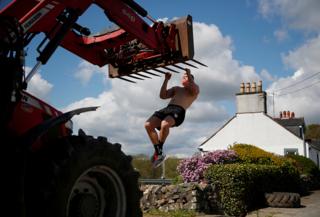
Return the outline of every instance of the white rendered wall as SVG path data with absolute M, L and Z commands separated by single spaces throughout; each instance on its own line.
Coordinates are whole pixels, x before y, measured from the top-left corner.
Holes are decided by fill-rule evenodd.
M 259 112 L 263 112 L 266 113 L 266 93 L 264 92 L 260 92 L 262 93 L 252 93 L 238 94 L 236 95 L 236 99 L 237 113 Z
M 229 145 L 237 143 L 251 144 L 256 146 L 269 152 L 276 153 L 274 154 L 284 155 L 284 149 L 298 149 L 298 155 L 304 155 L 303 140 L 299 138 L 283 127 L 268 116 L 263 113 L 242 113 L 238 114 L 209 140 L 204 144 L 199 147 L 206 151 L 210 151 L 223 149 L 227 149 Z

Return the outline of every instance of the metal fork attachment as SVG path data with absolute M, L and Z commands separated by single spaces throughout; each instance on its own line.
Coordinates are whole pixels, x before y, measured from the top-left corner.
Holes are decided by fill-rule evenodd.
M 179 73 L 189 67 L 198 68 L 198 66 L 207 66 L 199 61 L 193 59 L 194 55 L 193 30 L 192 23 L 192 18 L 189 14 L 188 16 L 165 24 L 161 22 L 155 22 L 153 27 L 156 31 L 158 41 L 158 45 L 153 48 L 148 47 L 138 40 L 135 39 L 117 48 L 118 50 L 114 52 L 114 58 L 109 64 L 109 78 L 120 78 L 126 81 L 136 83 L 133 81 L 124 77 L 128 77 L 132 79 L 145 80 L 142 78 L 152 78 L 143 74 L 143 73 L 153 76 L 158 76 L 167 72 Z

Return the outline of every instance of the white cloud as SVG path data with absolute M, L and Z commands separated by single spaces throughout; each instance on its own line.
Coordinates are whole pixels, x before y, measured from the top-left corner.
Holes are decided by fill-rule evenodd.
M 218 27 L 212 24 L 210 25 L 194 22 L 195 58 L 196 59 L 208 65 L 208 68 L 202 67 L 198 69 L 192 69 L 196 81 L 200 87 L 200 94 L 198 99 L 187 111 L 185 122 L 178 128 L 172 128 L 165 145 L 165 151 L 170 155 L 189 156 L 196 152 L 201 139 L 208 137 L 234 114 L 228 114 L 225 107 L 219 105 L 218 101 L 223 101 L 234 100 L 235 93 L 239 90 L 239 86 L 241 82 L 256 81 L 261 79 L 252 66 L 243 65 L 233 58 L 232 53 L 232 39 L 228 36 L 223 36 Z M 85 113 L 74 118 L 75 129 L 81 127 L 90 134 L 95 136 L 102 135 L 108 137 L 111 142 L 121 142 L 126 153 L 141 153 L 150 154 L 154 151 L 144 128 L 144 122 L 151 116 L 154 111 L 166 106 L 168 101 L 159 100 L 159 91 L 164 77 L 153 77 L 153 79 L 132 84 L 118 79 L 110 80 L 111 85 L 111 89 L 102 93 L 98 96 L 81 100 L 70 105 L 63 110 L 68 110 L 85 106 L 94 106 L 99 105 L 100 107 L 97 111 Z M 168 86 L 179 85 L 182 73 L 173 75 Z M 89 75 L 83 78 L 89 78 L 93 74 L 87 69 L 91 67 L 87 64 L 83 64 L 79 66 L 79 71 L 83 71 Z M 83 79 L 87 81 L 90 79 Z
M 314 33 L 319 35 L 315 37 L 311 34 L 309 36 L 314 37 L 306 41 L 296 49 L 282 55 L 283 62 L 287 68 L 293 69 L 295 71 L 292 75 L 278 78 L 268 89 L 269 93 L 276 91 L 274 100 L 275 104 L 275 114 L 278 115 L 280 111 L 287 110 L 293 111 L 299 117 L 304 117 L 307 123 L 320 122 L 319 107 L 320 107 L 319 92 L 320 74 L 314 74 L 320 71 L 319 53 L 320 47 L 320 12 L 320 0 L 259 0 L 259 11 L 265 18 L 270 19 L 276 16 L 282 20 L 282 27 L 281 31 L 275 31 L 275 35 L 278 39 L 282 39 L 288 37 L 286 30 L 292 29 L 300 31 L 303 33 Z M 274 111 L 271 102 L 269 111 Z M 267 74 L 263 75 L 261 74 L 264 78 Z
M 262 69 L 260 73 L 260 77 L 261 76 L 263 80 L 270 81 L 275 81 L 276 78 L 272 75 L 265 69 Z
M 29 82 L 28 85 L 27 90 L 32 94 L 39 98 L 43 99 L 48 100 L 49 95 L 52 90 L 53 86 L 53 84 L 49 83 L 47 80 L 43 79 L 40 73 L 38 72 L 39 73 L 35 74 Z M 30 72 L 30 68 L 28 67 L 26 67 L 26 71 L 27 73 Z
M 305 120 L 307 125 L 313 123 L 318 123 L 320 122 L 319 111 L 320 102 L 319 101 L 320 94 L 317 93 L 319 89 L 319 81 L 318 84 L 304 91 L 296 92 L 291 94 L 285 95 L 275 96 L 275 113 L 278 118 L 280 116 L 278 115 L 280 111 L 288 111 L 294 112 L 296 117 L 303 117 Z M 270 107 L 270 111 L 272 111 L 272 107 Z M 277 84 L 281 84 L 280 82 Z
M 79 79 L 82 84 L 85 85 L 89 82 L 94 74 L 95 73 L 99 73 L 107 75 L 107 66 L 103 67 L 99 67 L 90 63 L 86 61 L 82 61 L 78 66 L 78 70 L 74 73 L 75 78 Z M 106 80 L 107 79 L 104 79 L 104 83 Z
M 306 72 L 311 72 L 309 73 L 320 71 L 319 50 L 320 52 L 320 35 L 317 37 L 309 40 L 305 42 L 302 46 L 297 49 L 293 51 L 291 51 L 285 56 L 283 56 L 283 60 L 285 64 L 294 69 L 297 70 L 302 67 Z
M 288 37 L 288 32 L 285 30 L 281 30 L 283 29 L 274 31 L 274 35 L 279 43 L 280 42 L 281 42 L 287 39 Z
M 317 59 L 314 51 L 318 49 L 318 43 L 307 43 L 296 50 L 289 52 L 288 56 L 284 56 L 284 60 L 286 64 L 296 70 L 294 74 L 291 76 L 280 78 L 269 87 L 268 92 L 276 92 L 275 97 L 275 110 L 276 116 L 281 111 L 287 110 L 295 112 L 296 117 L 304 117 L 307 123 L 308 124 L 320 122 L 320 115 L 319 111 L 320 103 L 320 95 L 319 91 L 320 81 L 320 75 L 319 70 L 317 71 L 319 64 L 316 59 Z
M 284 25 L 288 25 L 288 27 L 294 29 L 311 31 L 320 32 L 320 0 L 302 0 L 304 1 L 298 0 L 259 0 L 259 10 L 262 15 L 266 18 L 270 18 L 274 16 L 279 16 L 283 19 Z
M 194 23 L 195 54 L 195 59 L 198 59 L 209 66 L 208 68 L 201 68 L 196 71 L 196 80 L 199 81 L 200 87 L 202 88 L 201 95 L 205 100 L 220 100 L 231 99 L 239 88 L 240 83 L 242 82 L 256 81 L 260 79 L 259 75 L 257 74 L 252 66 L 242 65 L 237 60 L 233 59 L 232 52 L 233 47 L 231 38 L 228 36 L 223 36 L 218 27 L 212 24 L 208 25 L 204 23 Z

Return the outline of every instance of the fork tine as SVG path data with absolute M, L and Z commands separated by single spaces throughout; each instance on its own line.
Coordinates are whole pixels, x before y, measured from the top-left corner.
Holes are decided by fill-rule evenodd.
M 167 72 L 164 72 L 158 69 L 152 69 L 160 73 L 165 74 Z
M 121 77 L 115 77 L 117 78 L 128 82 L 135 83 L 137 82 Z
M 134 76 L 131 74 L 130 75 L 126 75 L 129 77 L 140 80 L 144 80 L 144 79 Z
M 160 77 L 162 77 L 154 73 L 147 71 L 141 71 L 143 72 L 154 76 Z
M 192 67 L 197 68 L 199 68 L 189 63 L 185 62 L 182 63 Z
M 144 75 L 140 73 L 135 73 L 138 75 L 142 77 L 152 79 L 151 77 Z
M 184 70 L 186 69 L 178 65 L 173 64 L 172 66 L 173 66 L 182 70 Z
M 201 62 L 194 59 L 191 59 L 191 61 L 192 61 L 206 67 L 208 67 L 208 66 L 202 63 Z
M 163 66 L 164 69 L 177 73 L 181 73 L 173 69 L 168 68 L 170 67 Z

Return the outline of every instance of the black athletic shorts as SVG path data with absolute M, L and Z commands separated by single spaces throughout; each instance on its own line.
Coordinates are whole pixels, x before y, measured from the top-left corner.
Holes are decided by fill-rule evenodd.
M 178 126 L 182 124 L 184 120 L 185 116 L 185 109 L 179 105 L 169 104 L 167 107 L 162 109 L 155 112 L 152 116 L 154 116 L 162 120 L 164 120 L 167 116 L 171 116 L 175 121 L 175 125 L 173 126 Z

